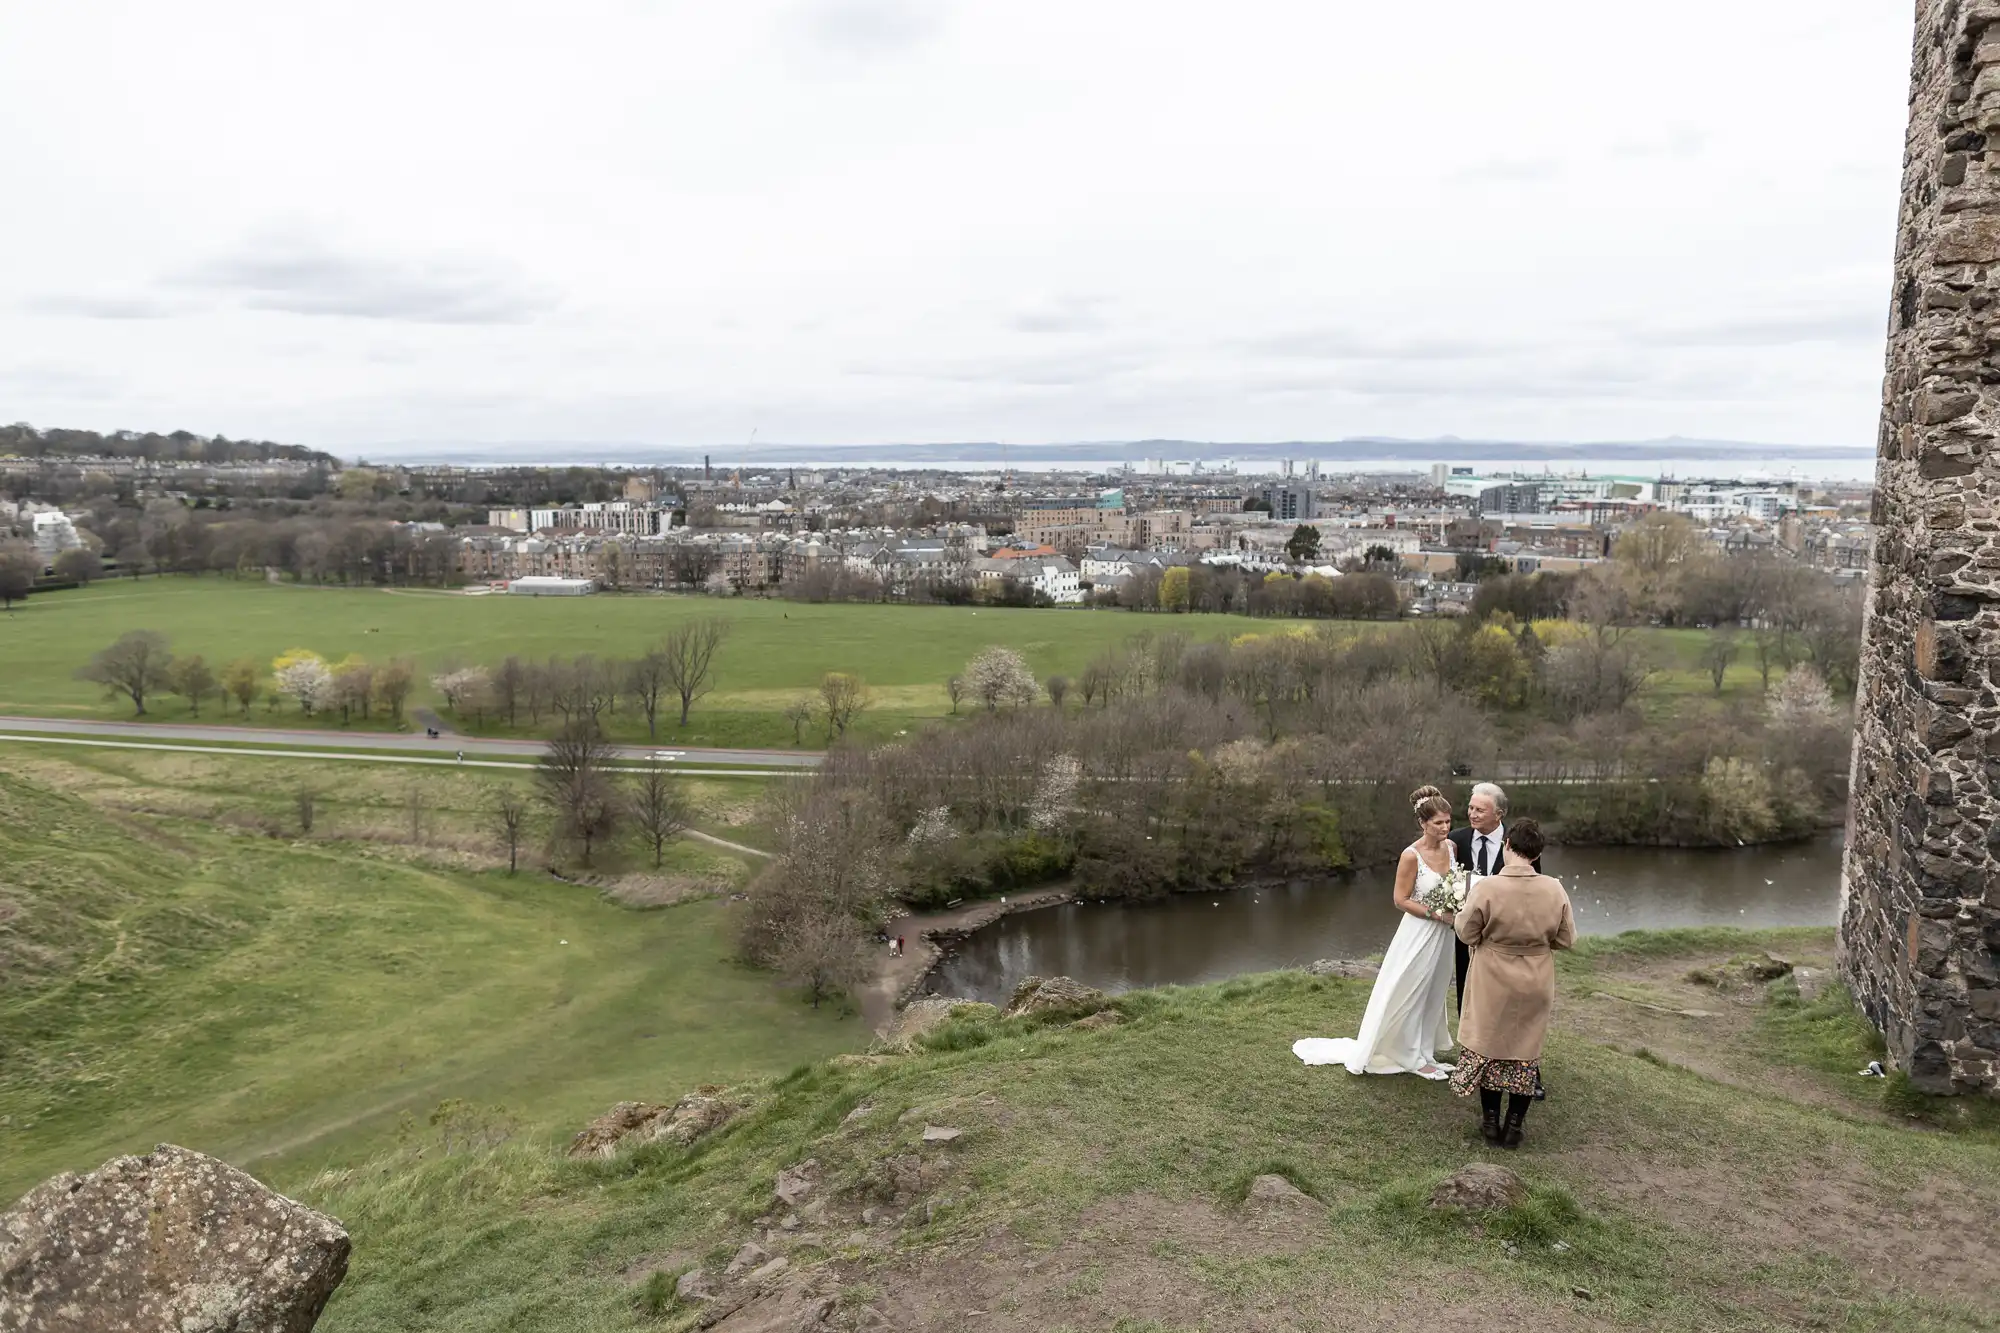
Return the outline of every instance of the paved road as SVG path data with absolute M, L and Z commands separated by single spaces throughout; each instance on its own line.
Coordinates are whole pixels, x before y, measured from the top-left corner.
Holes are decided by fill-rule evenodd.
M 389 750 L 411 752 L 433 751 L 448 761 L 462 750 L 469 760 L 489 756 L 538 756 L 544 749 L 542 742 L 450 735 L 433 741 L 422 734 L 268 728 L 180 723 L 154 723 L 0 716 L 0 731 L 43 735 L 293 746 L 308 746 L 324 750 Z M 659 746 L 616 746 L 620 759 L 642 759 L 657 749 L 680 765 L 724 764 L 786 769 L 817 768 L 824 755 L 811 751 L 748 749 L 678 748 L 665 741 Z

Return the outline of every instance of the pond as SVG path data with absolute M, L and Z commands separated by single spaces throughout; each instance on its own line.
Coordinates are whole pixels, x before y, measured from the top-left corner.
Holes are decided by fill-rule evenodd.
M 1318 958 L 1364 958 L 1384 950 L 1400 919 L 1390 902 L 1394 871 L 1388 868 L 1345 879 L 1298 881 L 1276 888 L 1178 896 L 1164 903 L 1137 905 L 1078 903 L 1010 915 L 972 936 L 932 974 L 932 992 L 1000 1002 L 1025 975 L 1065 975 L 1109 991 L 1210 981 L 1238 974 L 1304 965 Z M 1546 871 L 1564 881 L 1582 934 L 1697 926 L 1833 926 L 1837 915 L 1842 837 L 1834 834 L 1807 842 L 1723 851 L 1626 848 L 1551 848 L 1543 859 Z

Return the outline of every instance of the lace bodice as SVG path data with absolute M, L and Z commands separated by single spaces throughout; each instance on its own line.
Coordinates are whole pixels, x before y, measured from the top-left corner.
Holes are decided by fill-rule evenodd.
M 1443 882 L 1444 875 L 1432 868 L 1426 861 L 1420 844 L 1412 844 L 1412 849 L 1417 855 L 1418 869 L 1415 884 L 1415 894 L 1420 897 Z M 1448 856 L 1448 866 L 1456 866 L 1456 858 L 1455 847 L 1448 841 L 1443 844 Z

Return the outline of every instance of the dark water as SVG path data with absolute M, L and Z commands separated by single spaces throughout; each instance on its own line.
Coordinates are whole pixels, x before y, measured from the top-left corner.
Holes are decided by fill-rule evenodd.
M 1005 999 L 1021 976 L 1063 974 L 1110 991 L 1204 981 L 1331 958 L 1360 958 L 1384 950 L 1400 919 L 1390 900 L 1394 870 L 1386 868 L 1346 880 L 1302 881 L 1282 888 L 1180 896 L 1165 903 L 1140 906 L 1073 904 L 1011 915 L 973 936 L 932 976 L 933 991 L 993 1001 Z M 1640 928 L 1833 925 L 1836 919 L 1842 840 L 1837 834 L 1805 843 L 1724 851 L 1683 851 L 1622 848 L 1551 848 L 1543 866 L 1569 889 L 1581 934 L 1605 934 Z

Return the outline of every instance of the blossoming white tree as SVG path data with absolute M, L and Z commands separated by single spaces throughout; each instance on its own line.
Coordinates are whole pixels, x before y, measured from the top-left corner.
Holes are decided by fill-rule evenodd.
M 292 650 L 275 660 L 273 673 L 278 693 L 293 698 L 305 714 L 310 715 L 333 703 L 335 680 L 331 668 L 316 654 L 302 650 Z
M 1034 703 L 1039 694 L 1035 679 L 1022 656 L 1010 647 L 994 646 L 983 650 L 967 666 L 964 677 L 966 691 L 993 711 L 1001 705 L 1023 706 Z

